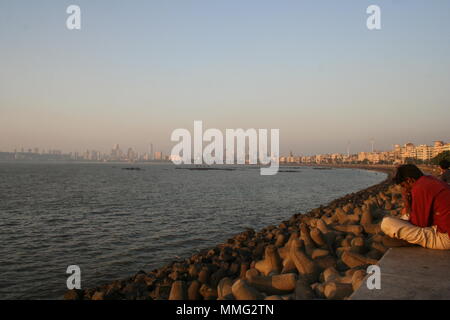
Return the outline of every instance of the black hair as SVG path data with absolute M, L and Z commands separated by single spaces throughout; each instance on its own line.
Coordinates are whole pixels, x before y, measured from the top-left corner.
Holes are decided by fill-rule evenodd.
M 422 172 L 416 165 L 412 164 L 406 164 L 398 167 L 395 175 L 393 178 L 393 182 L 396 184 L 400 184 L 405 181 L 406 181 L 407 178 L 411 178 L 415 180 L 417 180 L 424 175 L 423 174 Z
M 439 164 L 440 168 L 441 168 L 445 170 L 449 169 L 450 165 L 450 161 L 446 160 L 448 159 L 444 159 L 440 161 Z

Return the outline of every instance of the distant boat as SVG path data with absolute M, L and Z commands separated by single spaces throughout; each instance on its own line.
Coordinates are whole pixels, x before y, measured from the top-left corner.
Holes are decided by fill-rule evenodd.
M 212 170 L 229 171 L 233 171 L 236 169 L 232 168 L 227 168 L 209 167 L 177 167 L 174 169 L 191 170 L 195 171 Z
M 142 170 L 141 168 L 137 167 L 126 167 L 124 168 L 121 169 L 124 170 L 138 171 Z

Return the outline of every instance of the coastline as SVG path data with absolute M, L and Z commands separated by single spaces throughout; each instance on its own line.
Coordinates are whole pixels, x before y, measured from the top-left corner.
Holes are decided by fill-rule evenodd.
M 299 299 L 342 299 L 350 296 L 364 278 L 367 265 L 376 263 L 393 243 L 384 237 L 379 227 L 380 220 L 387 214 L 399 216 L 402 206 L 398 188 L 390 184 L 390 179 L 394 171 L 395 166 L 350 166 L 316 165 L 315 167 L 349 168 L 380 171 L 387 174 L 386 179 L 379 183 L 354 193 L 348 194 L 303 214 L 298 212 L 276 226 L 268 226 L 257 232 L 251 228 L 241 232 L 226 242 L 204 250 L 186 259 L 172 262 L 150 272 L 141 271 L 126 279 L 83 290 L 68 290 L 63 299 L 72 300 L 84 299 L 91 300 L 113 300 L 120 299 L 159 300 L 270 299 L 284 300 Z

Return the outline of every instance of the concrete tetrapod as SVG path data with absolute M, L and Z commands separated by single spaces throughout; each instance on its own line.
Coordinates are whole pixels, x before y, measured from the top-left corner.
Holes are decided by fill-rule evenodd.
M 234 299 L 232 292 L 233 279 L 226 277 L 220 280 L 217 289 L 218 296 L 218 300 L 227 300 Z
M 234 296 L 236 300 L 262 300 L 265 298 L 263 294 L 258 291 L 254 288 L 248 285 L 245 280 L 238 279 L 233 285 L 232 288 L 233 297 Z
M 265 275 L 268 275 L 272 273 L 281 273 L 282 267 L 282 263 L 281 258 L 278 252 L 278 249 L 273 245 L 268 245 L 267 247 L 266 245 L 264 259 L 257 262 L 256 261 L 255 267 L 258 271 Z
M 313 290 L 306 280 L 302 278 L 301 278 L 297 280 L 295 288 L 295 300 L 310 300 L 315 298 L 315 294 L 314 294 Z
M 170 292 L 169 296 L 169 300 L 187 300 L 188 296 L 187 294 L 186 283 L 183 281 L 178 280 L 178 281 L 173 282 Z
M 291 248 L 291 252 L 290 256 L 296 267 L 300 275 L 310 284 L 316 282 L 318 278 L 319 273 L 319 269 L 317 265 L 310 259 L 307 256 L 301 247 L 300 240 L 296 240 Z
M 335 225 L 334 228 L 335 230 L 347 233 L 351 233 L 355 235 L 355 236 L 359 236 L 363 231 L 363 227 L 360 225 L 356 225 L 352 224 L 354 225 Z
M 250 275 L 247 279 L 248 284 L 256 289 L 269 295 L 280 295 L 287 294 L 293 291 L 295 288 L 297 280 L 297 275 L 293 273 L 289 273 L 285 274 L 269 276 L 260 276 Z
M 197 280 L 193 280 L 195 281 L 192 281 L 188 288 L 188 299 L 191 300 L 200 300 L 201 298 L 201 296 L 199 292 L 200 291 L 201 283 Z
M 353 291 L 352 284 L 347 283 L 343 283 L 332 281 L 325 284 L 324 293 L 326 298 L 329 299 L 335 300 L 336 299 L 343 299 L 351 295 Z
M 341 258 L 344 263 L 349 267 L 352 268 L 367 265 L 375 265 L 377 262 L 377 260 L 369 258 L 359 254 L 348 251 L 347 251 L 343 253 Z

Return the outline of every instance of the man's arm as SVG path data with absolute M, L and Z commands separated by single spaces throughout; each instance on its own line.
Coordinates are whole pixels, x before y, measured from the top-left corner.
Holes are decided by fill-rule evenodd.
M 402 191 L 402 199 L 404 208 L 402 209 L 401 213 L 402 215 L 406 215 L 410 214 L 411 211 L 412 201 L 411 193 L 410 192 Z

